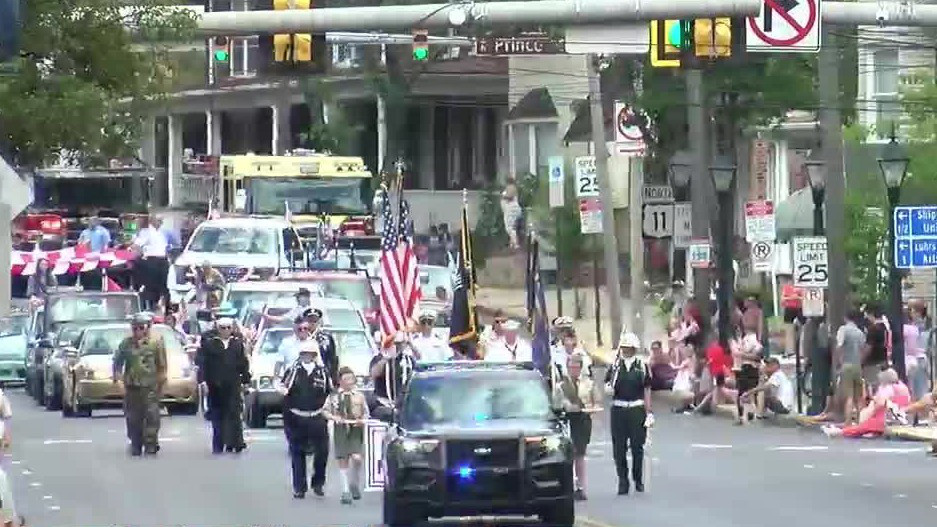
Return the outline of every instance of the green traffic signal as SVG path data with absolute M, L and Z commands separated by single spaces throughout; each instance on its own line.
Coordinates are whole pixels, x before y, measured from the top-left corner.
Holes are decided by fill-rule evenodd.
M 425 48 L 417 48 L 413 50 L 413 59 L 417 61 L 426 61 L 428 58 L 428 50 Z
M 682 48 L 683 41 L 682 34 L 682 25 L 683 25 L 681 21 L 677 21 L 676 23 L 671 24 L 667 36 L 667 40 L 669 45 L 678 49 Z
M 220 50 L 215 50 L 214 54 L 214 58 L 215 60 L 220 62 L 224 62 L 228 60 L 229 55 L 227 51 L 222 49 L 218 49 Z

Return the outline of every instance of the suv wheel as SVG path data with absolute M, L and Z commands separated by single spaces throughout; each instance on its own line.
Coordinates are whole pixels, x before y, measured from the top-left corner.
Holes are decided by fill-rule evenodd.
M 572 527 L 575 522 L 575 506 L 573 498 L 569 498 L 555 504 L 551 508 L 544 511 L 541 515 L 541 520 L 546 526 L 553 527 Z
M 267 416 L 265 411 L 255 398 L 246 408 L 246 423 L 249 428 L 257 429 L 266 428 L 267 422 Z
M 425 518 L 420 518 L 414 510 L 412 506 L 407 508 L 397 503 L 394 493 L 385 487 L 383 494 L 383 522 L 386 527 L 412 527 L 425 520 Z
M 54 411 L 61 410 L 63 399 L 63 389 L 61 380 L 55 379 L 52 386 L 52 394 L 45 400 L 45 407 L 49 410 Z

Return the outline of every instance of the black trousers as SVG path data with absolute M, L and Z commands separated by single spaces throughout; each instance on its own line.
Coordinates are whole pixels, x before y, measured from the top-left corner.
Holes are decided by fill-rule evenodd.
M 137 261 L 138 271 L 137 277 L 140 285 L 144 286 L 144 291 L 140 298 L 148 309 L 155 309 L 160 299 L 168 295 L 168 290 L 166 281 L 169 269 L 169 262 L 167 258 L 153 257 L 148 257 Z
M 326 479 L 326 472 L 329 453 L 329 438 L 327 422 L 321 415 L 313 417 L 301 417 L 286 409 L 284 413 L 284 427 L 288 439 L 291 462 L 293 492 L 302 493 L 307 492 L 307 455 L 313 455 L 313 472 L 308 481 L 308 485 L 314 487 L 324 486 Z
M 225 386 L 209 387 L 208 397 L 209 415 L 212 426 L 212 452 L 220 452 L 227 448 L 241 448 L 245 446 L 243 434 L 242 413 L 242 394 L 239 386 L 235 384 L 231 386 Z
M 629 488 L 627 453 L 630 447 L 632 458 L 632 478 L 636 484 L 643 484 L 643 473 L 644 447 L 647 431 L 645 425 L 647 415 L 645 407 L 623 407 L 613 406 L 611 410 L 611 430 L 613 449 L 613 457 L 616 467 L 620 487 Z

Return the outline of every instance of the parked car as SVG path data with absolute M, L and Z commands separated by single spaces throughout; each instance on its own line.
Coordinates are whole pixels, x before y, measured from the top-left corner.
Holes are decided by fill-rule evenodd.
M 88 325 L 84 322 L 72 322 L 59 325 L 56 339 L 50 352 L 47 356 L 42 367 L 43 390 L 41 404 L 49 410 L 60 410 L 63 397 L 61 389 L 63 376 L 66 368 L 66 350 L 76 345 L 81 335 L 82 330 Z
M 26 361 L 29 339 L 28 332 L 30 319 L 28 313 L 22 312 L 0 319 L 0 386 L 22 385 L 26 378 Z
M 94 409 L 122 406 L 125 390 L 122 382 L 112 383 L 113 357 L 120 343 L 131 334 L 130 324 L 126 323 L 107 323 L 87 326 L 82 332 L 77 344 L 65 348 L 66 373 L 61 377 L 63 400 L 62 412 L 65 417 L 90 417 Z M 185 350 L 184 337 L 168 325 L 155 324 L 150 331 L 162 337 L 166 348 L 168 364 L 168 378 L 162 392 L 161 403 L 166 406 L 170 414 L 195 415 L 199 405 L 196 373 L 193 363 Z
M 53 396 L 50 402 L 46 400 L 46 359 L 52 355 L 56 345 L 59 341 L 58 333 L 69 324 L 89 324 L 97 322 L 122 321 L 142 308 L 137 293 L 127 292 L 108 293 L 93 291 L 82 291 L 71 288 L 54 290 L 47 295 L 44 305 L 34 310 L 31 316 L 30 334 L 32 337 L 26 363 L 26 391 L 41 404 L 49 402 L 55 409 L 57 402 Z
M 229 303 L 237 312 L 237 317 L 241 318 L 248 307 L 253 304 L 259 303 L 264 304 L 273 302 L 281 298 L 293 298 L 300 288 L 309 289 L 311 297 L 321 297 L 325 296 L 321 288 L 313 284 L 282 280 L 273 280 L 269 281 L 253 281 L 229 283 L 226 287 L 223 302 Z
M 281 277 L 290 280 L 310 283 L 318 285 L 326 297 L 333 298 L 343 298 L 349 300 L 359 309 L 363 312 L 369 327 L 372 331 L 377 329 L 379 324 L 379 300 L 371 284 L 368 273 L 361 271 L 302 271 L 289 273 Z

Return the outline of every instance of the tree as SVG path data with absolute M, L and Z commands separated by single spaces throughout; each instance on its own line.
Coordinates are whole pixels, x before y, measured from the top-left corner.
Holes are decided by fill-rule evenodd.
M 856 302 L 863 303 L 880 300 L 886 297 L 887 285 L 886 280 L 888 268 L 887 253 L 887 225 L 881 202 L 875 194 L 851 188 L 847 191 L 845 203 L 846 225 L 847 236 L 845 246 L 849 267 L 850 286 Z
M 334 103 L 335 99 L 334 92 L 329 84 L 320 79 L 307 81 L 304 87 L 304 97 L 311 114 L 311 124 L 306 133 L 301 134 L 302 146 L 319 152 L 328 152 L 343 155 L 348 151 L 352 136 L 353 129 L 347 121 L 344 112 L 340 106 Z M 328 123 L 325 119 L 324 109 L 327 105 L 329 109 Z
M 0 127 L 3 131 L 0 152 L 16 165 L 36 167 L 55 159 L 63 152 L 81 165 L 105 164 L 108 159 L 133 155 L 142 129 L 140 117 L 148 107 L 158 101 L 170 88 L 173 76 L 167 44 L 190 39 L 195 25 L 194 15 L 190 10 L 169 8 L 167 0 L 69 0 L 29 0 L 23 15 L 21 56 L 17 62 L 17 73 L 0 79 Z

